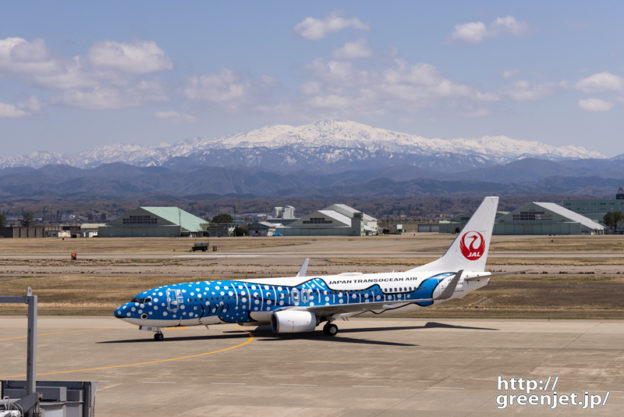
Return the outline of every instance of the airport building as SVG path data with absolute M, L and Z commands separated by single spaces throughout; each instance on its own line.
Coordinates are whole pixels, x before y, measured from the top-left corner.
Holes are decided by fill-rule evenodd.
M 512 212 L 497 212 L 496 220 L 494 226 L 493 234 L 498 235 L 563 235 L 586 234 L 602 234 L 606 231 L 604 226 L 593 220 L 554 203 L 533 202 L 523 206 Z M 460 233 L 470 217 L 469 213 L 455 218 L 449 221 L 442 221 L 438 223 L 418 224 L 418 232 Z
M 620 186 L 614 199 L 585 199 L 565 200 L 563 203 L 563 207 L 589 218 L 596 222 L 602 222 L 606 213 L 609 212 L 624 212 L 624 190 Z
M 30 227 L 14 226 L 0 228 L 0 238 L 35 238 L 50 237 L 50 231 L 58 230 L 58 227 L 42 226 L 32 226 Z
M 116 219 L 104 226 L 99 228 L 98 233 L 98 237 L 169 237 L 192 236 L 201 236 L 205 235 L 209 222 L 203 219 L 193 215 L 177 207 L 140 207 Z
M 268 222 L 274 224 L 288 225 L 300 219 L 295 216 L 295 207 L 288 205 L 283 207 L 274 207 L 272 217 L 269 217 L 265 220 Z
M 494 234 L 499 235 L 563 235 L 586 234 L 603 234 L 605 230 L 604 226 L 586 217 L 554 203 L 542 202 L 533 202 L 523 206 L 512 212 L 497 219 L 494 226 Z
M 273 236 L 276 232 L 278 227 L 283 227 L 282 223 L 274 223 L 267 221 L 263 221 L 259 222 L 255 222 L 248 225 L 248 236 Z
M 377 234 L 377 219 L 344 204 L 334 204 L 324 209 L 318 210 L 299 219 L 287 225 L 278 226 L 275 232 L 287 236 L 335 235 L 350 236 L 360 236 Z

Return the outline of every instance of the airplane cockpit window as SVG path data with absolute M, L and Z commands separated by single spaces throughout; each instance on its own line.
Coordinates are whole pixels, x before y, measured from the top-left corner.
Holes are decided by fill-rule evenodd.
M 148 303 L 152 301 L 151 297 L 142 298 L 136 297 L 132 299 L 131 302 L 139 303 L 141 304 Z

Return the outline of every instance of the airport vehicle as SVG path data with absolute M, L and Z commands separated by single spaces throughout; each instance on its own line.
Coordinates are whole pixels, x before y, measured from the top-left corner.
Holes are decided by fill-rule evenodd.
M 193 252 L 198 251 L 206 252 L 209 248 L 209 243 L 207 242 L 196 242 L 191 249 Z
M 484 271 L 499 197 L 486 197 L 444 255 L 433 262 L 402 272 L 376 273 L 372 274 L 348 273 L 326 276 L 307 276 L 308 258 L 303 264 L 295 277 L 192 282 L 162 286 L 144 291 L 115 310 L 116 317 L 139 326 L 141 330 L 153 331 L 155 340 L 164 340 L 162 329 L 167 327 L 232 323 L 247 325 L 271 324 L 274 333 L 312 332 L 320 323 L 326 322 L 323 328 L 325 335 L 333 336 L 339 332 L 334 320 L 368 312 L 382 313 L 387 310 L 428 307 L 455 298 L 459 298 L 489 283 L 491 273 Z

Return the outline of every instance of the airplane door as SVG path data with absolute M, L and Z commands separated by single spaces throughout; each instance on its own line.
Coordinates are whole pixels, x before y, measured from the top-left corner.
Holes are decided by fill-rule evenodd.
M 183 301 L 181 290 L 177 289 L 167 289 L 167 310 L 172 313 L 177 313 L 179 306 Z

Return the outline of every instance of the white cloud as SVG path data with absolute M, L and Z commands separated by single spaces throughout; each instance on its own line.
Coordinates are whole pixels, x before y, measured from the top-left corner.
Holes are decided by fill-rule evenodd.
M 147 102 L 158 102 L 167 101 L 167 95 L 164 88 L 159 81 L 146 78 L 146 74 L 173 68 L 173 64 L 161 48 L 153 41 L 137 41 L 126 43 L 108 41 L 96 42 L 90 49 L 87 57 L 77 56 L 70 58 L 49 51 L 43 39 L 37 39 L 30 41 L 16 37 L 0 39 L 0 73 L 5 73 L 26 79 L 34 84 L 48 89 L 63 90 L 56 101 L 71 106 L 95 110 L 131 107 L 140 105 Z M 3 106 L 3 117 L 24 117 L 42 105 L 32 99 L 25 103 L 14 105 L 7 104 Z
M 550 83 L 536 84 L 532 84 L 525 80 L 519 80 L 503 90 L 504 94 L 505 94 L 512 99 L 518 101 L 533 101 L 541 99 L 551 94 L 557 85 Z
M 595 98 L 589 98 L 585 99 L 582 99 L 577 102 L 580 108 L 587 111 L 596 112 L 609 111 L 613 107 L 613 103 L 601 99 Z
M 442 102 L 454 105 L 459 101 L 478 103 L 497 101 L 499 97 L 495 94 L 479 91 L 467 85 L 445 78 L 433 65 L 422 63 L 412 64 L 397 58 L 392 66 L 381 71 L 366 71 L 355 68 L 351 62 L 337 61 L 326 61 L 318 58 L 309 67 L 315 79 L 302 84 L 300 89 L 304 102 L 317 109 L 321 108 L 336 111 L 376 114 L 395 110 L 404 111 L 411 111 L 434 106 Z
M 338 48 L 333 51 L 333 56 L 338 59 L 346 59 L 367 58 L 372 55 L 372 51 L 368 43 L 365 39 L 362 38 L 354 42 L 348 42 L 344 44 L 341 48 Z
M 123 85 L 136 84 L 137 76 L 174 67 L 171 61 L 153 41 L 137 41 L 130 43 L 120 43 L 108 41 L 95 43 L 90 49 L 88 59 L 78 56 L 69 59 L 50 52 L 43 39 L 36 39 L 30 42 L 21 38 L 13 37 L 0 40 L 0 72 L 11 73 L 21 77 L 25 77 L 40 86 L 51 89 L 72 90 L 87 88 L 106 91 L 106 84 Z
M 169 121 L 175 124 L 192 123 L 196 121 L 195 117 L 193 115 L 181 112 L 175 111 L 159 111 L 154 114 L 156 118 Z
M 69 106 L 85 109 L 94 110 L 101 110 L 122 108 L 134 106 L 133 104 L 126 100 L 120 89 L 96 87 L 96 88 L 89 90 L 73 90 L 64 92 L 62 96 L 62 102 Z
M 16 73 L 24 75 L 43 74 L 52 72 L 58 69 L 57 63 L 51 58 L 43 39 L 36 39 L 31 42 L 29 42 L 24 39 L 16 37 L 11 38 L 0 39 L 0 71 L 5 72 Z
M 504 35 L 522 36 L 528 32 L 528 25 L 524 22 L 518 21 L 512 16 L 506 16 L 504 17 L 498 17 L 488 25 L 480 21 L 454 25 L 454 30 L 450 38 L 454 41 L 472 43 L 480 43 L 489 38 L 493 38 Z
M 16 104 L 12 104 L 0 102 L 0 118 L 20 118 L 28 116 L 32 114 L 32 112 L 39 111 L 42 106 L 40 102 L 36 97 L 32 96 L 27 100 Z
M 488 37 L 488 30 L 486 26 L 483 22 L 470 22 L 468 23 L 455 25 L 455 30 L 451 35 L 451 39 L 458 41 L 466 42 L 471 43 L 480 43 Z
M 395 97 L 413 101 L 418 101 L 424 99 L 435 99 L 456 96 L 470 96 L 477 97 L 474 90 L 467 86 L 450 80 L 443 77 L 433 65 L 422 63 L 410 65 L 405 61 L 401 60 L 396 60 L 396 64 L 394 68 L 388 69 L 383 72 L 380 88 L 384 91 Z
M 333 12 L 324 18 L 320 19 L 309 17 L 298 23 L 294 28 L 295 32 L 300 36 L 309 40 L 316 40 L 324 38 L 331 33 L 338 32 L 347 28 L 351 28 L 366 31 L 370 30 L 370 26 L 362 22 L 357 18 L 342 18 L 338 12 Z
M 20 108 L 25 110 L 29 112 L 33 112 L 41 110 L 42 106 L 42 104 L 38 98 L 34 96 L 31 96 L 28 100 L 18 103 L 18 105 Z
M 165 70 L 169 70 L 173 68 L 172 61 L 156 43 L 152 41 L 135 41 L 131 43 L 122 43 L 111 41 L 103 41 L 95 44 L 90 48 L 89 55 L 89 60 L 95 67 L 116 70 L 129 73 L 142 74 Z
M 495 36 L 499 34 L 510 34 L 516 36 L 522 36 L 528 32 L 528 25 L 524 22 L 520 22 L 516 20 L 513 16 L 507 16 L 505 17 L 499 17 L 489 26 L 491 27 L 490 31 L 494 32 Z
M 69 90 L 64 92 L 61 96 L 60 101 L 68 106 L 91 110 L 105 110 L 135 107 L 147 102 L 162 102 L 167 101 L 167 97 L 162 86 L 157 81 L 141 81 L 137 85 L 130 88 L 100 87 L 84 90 Z
M 243 99 L 248 92 L 249 86 L 247 82 L 242 80 L 234 71 L 224 68 L 221 72 L 214 74 L 199 76 L 194 76 L 190 78 L 184 91 L 187 98 L 194 99 L 206 100 L 218 103 L 232 102 Z
M 98 85 L 98 75 L 95 73 L 85 68 L 80 57 L 75 57 L 72 61 L 58 66 L 58 70 L 50 73 L 33 75 L 36 83 L 47 88 L 66 90 L 69 89 L 75 89 L 89 87 L 94 87 Z
M 331 84 L 339 83 L 345 86 L 361 83 L 363 81 L 368 77 L 368 73 L 365 71 L 356 70 L 351 62 L 343 61 L 326 61 L 320 58 L 312 62 L 309 67 L 317 78 Z
M 0 102 L 0 118 L 19 118 L 24 117 L 29 115 L 30 113 L 24 110 L 17 107 L 16 105 Z
M 589 93 L 612 91 L 622 91 L 624 88 L 624 79 L 608 72 L 600 72 L 579 80 L 576 84 L 576 88 L 584 92 Z

